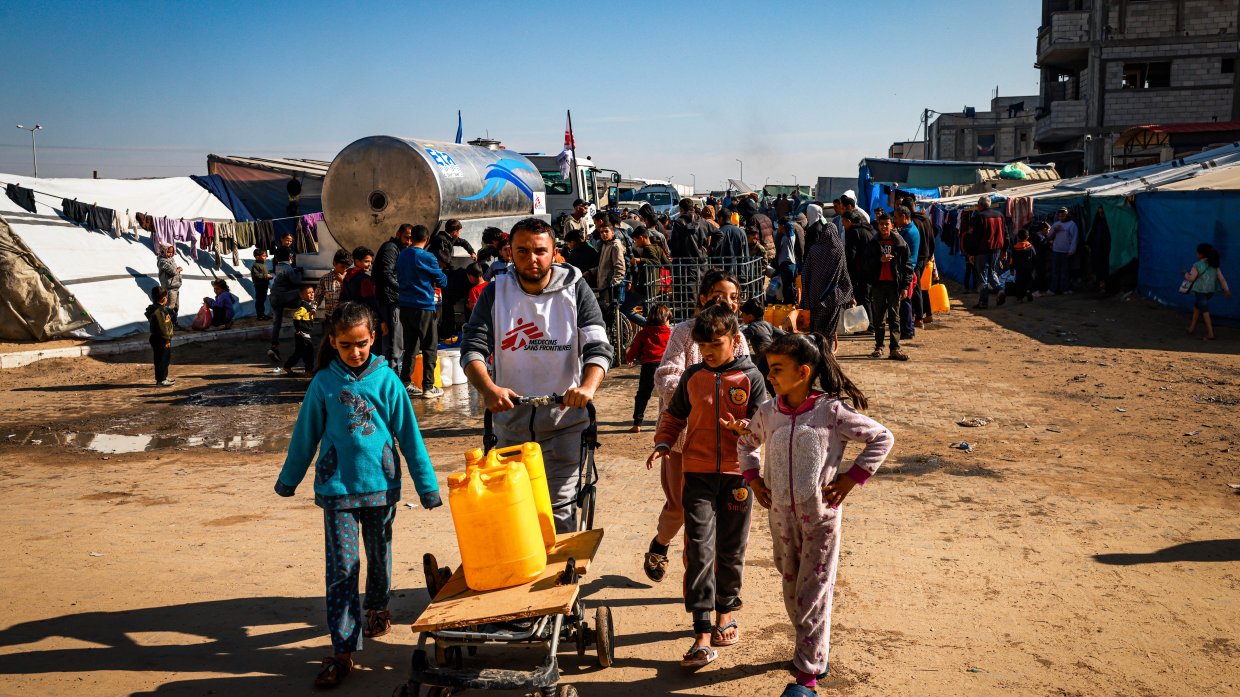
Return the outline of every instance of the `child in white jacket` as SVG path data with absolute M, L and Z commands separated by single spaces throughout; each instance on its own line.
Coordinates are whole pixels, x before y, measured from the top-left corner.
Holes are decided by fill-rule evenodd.
M 768 509 L 776 569 L 782 574 L 785 606 L 796 633 L 794 664 L 798 678 L 784 690 L 784 696 L 815 695 L 816 680 L 827 671 L 832 600 L 838 564 L 843 500 L 855 486 L 864 484 L 890 453 L 895 439 L 887 428 L 845 404 L 840 398 L 847 395 L 857 409 L 868 405 L 863 394 L 842 372 L 830 350 L 828 341 L 817 334 L 789 334 L 774 341 L 767 349 L 768 379 L 778 397 L 764 402 L 748 423 L 722 418 L 721 425 L 743 435 L 737 444 L 741 468 L 759 503 Z M 840 467 L 848 440 L 866 444 L 849 468 Z M 758 449 L 765 444 L 765 469 L 760 471 Z M 816 379 L 823 391 L 812 389 Z

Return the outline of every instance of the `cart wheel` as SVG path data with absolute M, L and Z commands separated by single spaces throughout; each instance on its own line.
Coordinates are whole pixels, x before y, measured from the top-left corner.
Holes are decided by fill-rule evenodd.
M 615 635 L 612 614 L 609 607 L 601 606 L 596 608 L 595 619 L 595 640 L 598 663 L 600 667 L 607 668 L 614 664 Z
M 559 686 L 557 697 L 578 697 L 578 691 L 571 685 L 563 684 Z
M 430 687 L 427 693 L 427 697 L 450 697 L 452 694 L 452 688 L 442 686 Z

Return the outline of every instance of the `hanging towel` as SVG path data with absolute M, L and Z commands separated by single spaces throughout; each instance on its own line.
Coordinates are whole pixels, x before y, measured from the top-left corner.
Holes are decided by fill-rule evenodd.
M 16 184 L 8 184 L 6 187 L 6 194 L 14 203 L 23 209 L 31 213 L 36 213 L 34 194 L 33 190 L 19 186 Z
M 155 217 L 148 214 L 139 212 L 134 215 L 134 219 L 138 226 L 142 229 L 152 233 L 156 231 Z

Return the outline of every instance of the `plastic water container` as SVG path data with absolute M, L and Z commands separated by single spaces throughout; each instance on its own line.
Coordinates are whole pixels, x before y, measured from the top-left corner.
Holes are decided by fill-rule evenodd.
M 453 384 L 466 384 L 468 381 L 458 350 L 458 355 L 454 363 L 454 369 Z
M 840 331 L 846 335 L 866 330 L 870 325 L 869 317 L 864 305 L 857 305 L 846 309 L 841 313 L 840 324 Z
M 506 467 L 513 463 L 519 463 L 524 467 L 530 481 L 543 542 L 546 548 L 552 547 L 556 539 L 554 519 L 546 474 L 540 445 L 536 442 L 528 442 L 516 446 L 494 449 L 487 454 L 486 463 L 487 470 L 497 467 Z
M 459 383 L 456 377 L 459 370 L 458 364 L 459 364 L 460 351 L 455 349 L 442 349 L 438 351 L 438 358 L 437 362 L 440 366 L 440 375 L 443 388 Z
M 522 463 L 512 462 L 500 467 L 475 467 L 463 473 L 454 473 L 448 477 L 449 500 L 467 586 L 474 591 L 487 591 L 519 585 L 537 579 L 545 569 L 547 560 L 530 480 Z
M 411 384 L 421 388 L 423 373 L 423 360 L 420 352 L 415 358 L 414 368 L 411 371 Z M 437 361 L 435 368 L 433 383 L 436 387 L 443 387 L 441 377 L 441 362 Z
M 934 314 L 946 313 L 950 311 L 950 303 L 948 293 L 944 284 L 934 284 L 930 289 L 929 293 L 931 304 L 931 309 Z

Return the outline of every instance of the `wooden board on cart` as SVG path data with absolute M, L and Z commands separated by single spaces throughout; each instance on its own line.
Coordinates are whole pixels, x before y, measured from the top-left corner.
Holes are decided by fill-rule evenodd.
M 549 550 L 547 567 L 536 581 L 513 587 L 483 592 L 472 591 L 466 585 L 462 569 L 458 567 L 449 581 L 412 626 L 413 632 L 423 632 L 567 613 L 571 611 L 580 589 L 578 584 L 556 585 L 570 557 L 576 560 L 577 574 L 584 575 L 601 543 L 604 530 L 597 529 L 558 535 L 555 546 Z

